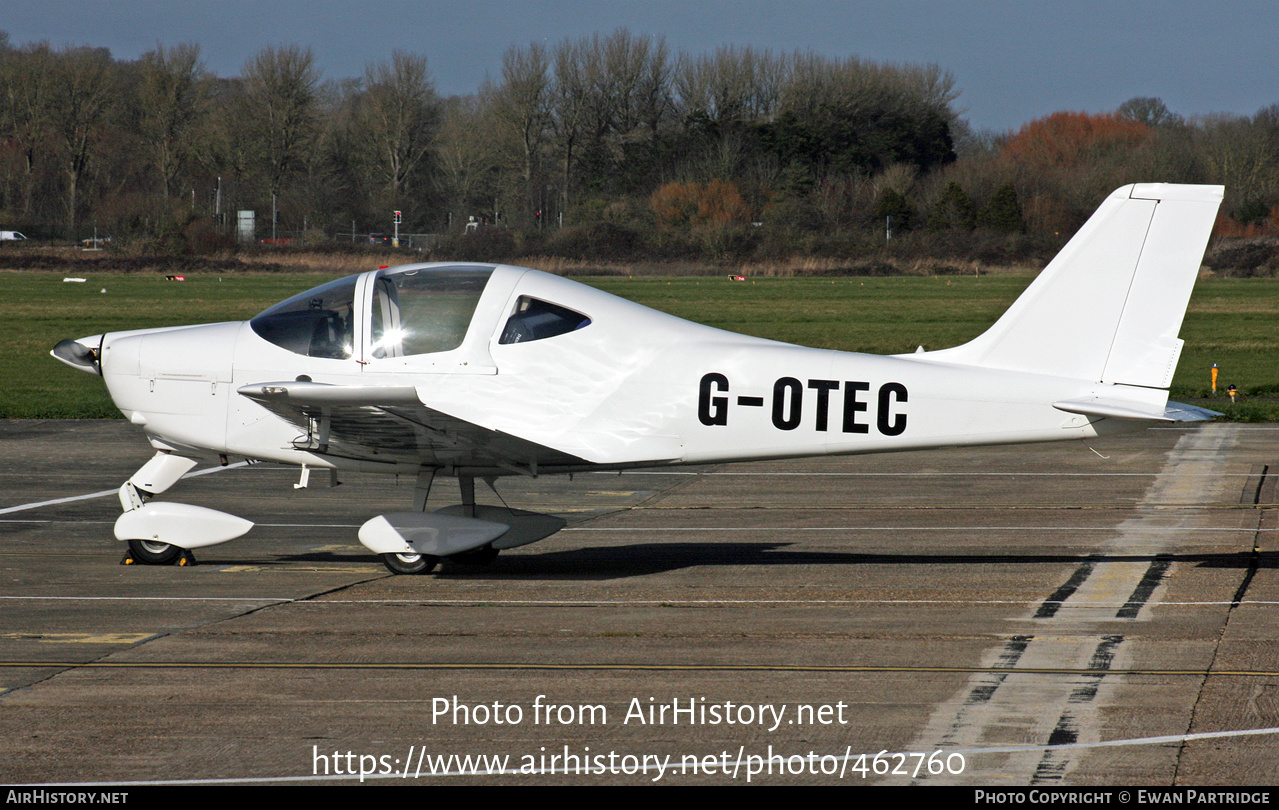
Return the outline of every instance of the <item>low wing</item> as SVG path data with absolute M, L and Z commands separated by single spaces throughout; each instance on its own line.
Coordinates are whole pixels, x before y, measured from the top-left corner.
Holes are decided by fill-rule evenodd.
M 398 461 L 429 466 L 491 468 L 520 473 L 537 474 L 539 468 L 588 467 L 591 463 L 577 456 L 499 431 L 492 430 L 424 406 L 413 386 L 347 386 L 293 381 L 258 383 L 241 387 L 237 391 L 300 430 L 294 445 L 297 449 L 330 456 L 369 461 Z

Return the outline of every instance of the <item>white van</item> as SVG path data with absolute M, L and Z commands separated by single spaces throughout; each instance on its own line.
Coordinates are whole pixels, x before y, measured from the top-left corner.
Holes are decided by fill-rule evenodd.
M 25 240 L 28 238 L 21 233 L 16 231 L 0 231 L 0 241 L 10 241 Z

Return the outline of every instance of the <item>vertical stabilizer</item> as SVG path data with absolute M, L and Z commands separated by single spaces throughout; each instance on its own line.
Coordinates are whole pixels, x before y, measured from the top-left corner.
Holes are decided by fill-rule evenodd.
M 929 354 L 930 359 L 1091 380 L 1099 382 L 1166 389 L 1171 381 L 1183 342 L 1177 337 L 1223 192 L 1222 186 L 1135 184 L 1114 191 L 1040 275 L 988 331 L 965 345 Z

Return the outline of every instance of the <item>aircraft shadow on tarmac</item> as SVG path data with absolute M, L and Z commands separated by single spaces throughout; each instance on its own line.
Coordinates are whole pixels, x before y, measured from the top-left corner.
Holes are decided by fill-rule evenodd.
M 492 580 L 539 578 L 563 580 L 607 580 L 649 575 L 695 567 L 720 566 L 933 566 L 1028 565 L 1094 563 L 1178 563 L 1210 568 L 1248 570 L 1279 568 L 1279 553 L 1179 554 L 905 554 L 893 553 L 885 554 L 788 550 L 794 544 L 773 542 L 729 543 L 668 542 L 602 546 L 560 551 L 504 555 L 484 566 L 443 561 L 432 577 Z M 379 562 L 377 557 L 324 551 L 279 556 L 272 561 L 219 559 L 214 565 L 282 566 L 296 562 L 328 563 Z

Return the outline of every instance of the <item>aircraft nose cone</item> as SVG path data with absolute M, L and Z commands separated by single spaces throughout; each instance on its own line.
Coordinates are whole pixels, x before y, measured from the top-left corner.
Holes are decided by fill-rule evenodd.
M 51 352 L 52 356 L 72 367 L 91 374 L 102 375 L 96 351 L 81 341 L 73 339 L 64 339 L 57 344 Z

